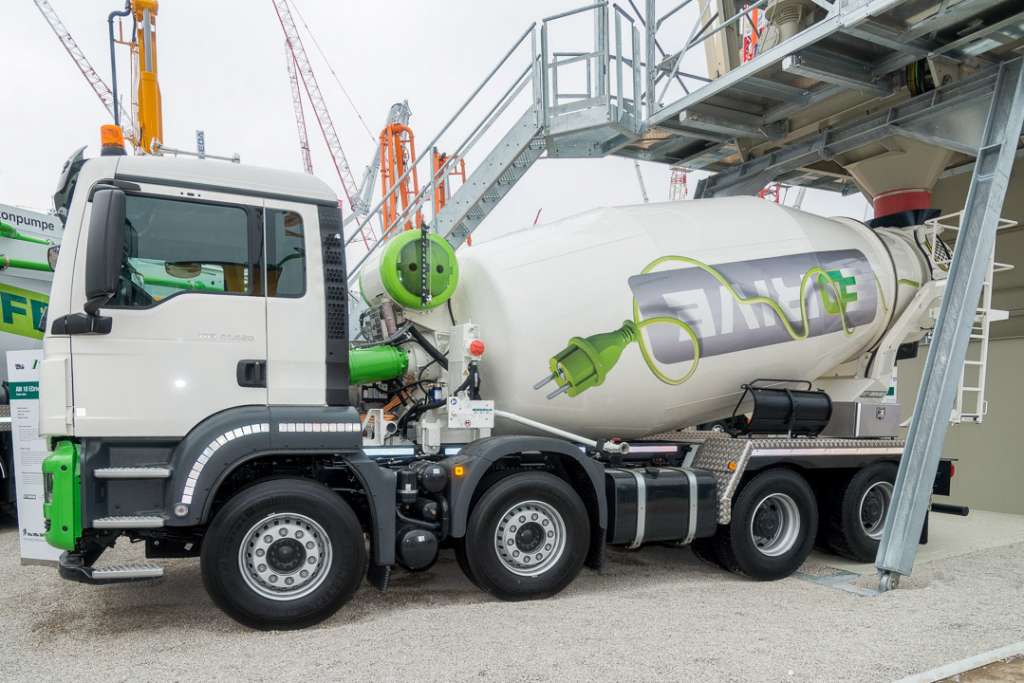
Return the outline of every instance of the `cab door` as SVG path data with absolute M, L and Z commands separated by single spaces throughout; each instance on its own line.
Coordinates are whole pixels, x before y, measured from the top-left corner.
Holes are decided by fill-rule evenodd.
M 76 436 L 181 437 L 202 420 L 234 405 L 266 405 L 267 314 L 261 267 L 263 244 L 262 200 L 224 193 L 181 189 L 155 184 L 141 184 L 138 191 L 127 192 L 124 248 L 118 292 L 99 312 L 112 320 L 109 334 L 78 334 L 71 336 L 73 413 Z M 85 260 L 89 215 L 82 223 L 85 236 L 77 250 L 72 301 L 85 302 Z
M 267 299 L 268 399 L 271 405 L 324 405 L 326 391 L 324 281 L 322 273 L 318 206 L 312 204 L 266 199 L 264 205 L 266 282 Z

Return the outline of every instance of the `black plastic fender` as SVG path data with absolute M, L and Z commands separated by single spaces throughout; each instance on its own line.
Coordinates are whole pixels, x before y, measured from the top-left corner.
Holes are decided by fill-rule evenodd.
M 450 520 L 449 535 L 458 538 L 465 535 L 470 505 L 477 487 L 493 464 L 506 456 L 524 453 L 551 453 L 570 459 L 582 467 L 592 487 L 593 498 L 597 504 L 596 515 L 598 526 L 594 538 L 604 539 L 604 531 L 607 525 L 607 506 L 604 479 L 604 466 L 588 456 L 576 445 L 564 440 L 549 437 L 508 435 L 485 438 L 468 444 L 458 454 L 442 461 L 453 473 L 455 465 L 462 465 L 465 473 L 462 477 L 451 476 L 449 490 Z M 588 497 L 584 496 L 585 503 Z
M 231 472 L 246 461 L 265 455 L 341 455 L 361 482 L 368 496 L 373 523 L 373 560 L 379 564 L 393 564 L 394 558 L 396 491 L 395 473 L 380 466 L 361 451 L 362 436 L 358 412 L 352 407 L 304 406 L 243 406 L 222 411 L 201 422 L 176 446 L 171 457 L 172 475 L 166 490 L 166 525 L 174 527 L 197 526 L 209 520 L 216 491 Z

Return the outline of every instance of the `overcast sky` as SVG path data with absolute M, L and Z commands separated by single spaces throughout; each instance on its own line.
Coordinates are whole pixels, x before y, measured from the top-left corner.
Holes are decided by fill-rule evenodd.
M 327 57 L 325 62 L 307 38 L 307 48 L 356 179 L 370 159 L 390 103 L 407 98 L 418 143 L 424 146 L 514 41 L 536 19 L 581 5 L 579 0 L 517 0 L 511 3 L 456 0 L 370 2 L 355 0 L 294 0 Z M 284 55 L 283 37 L 271 0 L 163 0 L 157 24 L 166 145 L 193 149 L 196 128 L 204 129 L 208 153 L 240 154 L 244 163 L 301 170 Z M 0 202 L 46 210 L 61 163 L 76 148 L 86 143 L 90 156 L 97 153 L 98 129 L 109 117 L 31 0 L 3 0 L 0 9 L 0 81 L 3 104 L 0 108 Z M 599 206 L 642 202 L 632 162 L 621 157 L 592 160 L 541 159 L 491 215 L 478 234 L 481 239 L 530 224 L 540 209 L 542 223 Z M 110 82 L 105 19 L 110 10 L 120 8 L 116 0 L 51 0 L 52 5 L 102 77 Z M 810 192 L 803 207 L 816 213 L 864 218 L 865 203 L 859 196 L 843 198 L 832 193 Z M 316 173 L 340 192 L 339 182 L 307 105 L 308 124 Z M 669 167 L 644 162 L 642 171 L 652 202 L 669 198 Z M 589 49 L 590 31 L 584 23 L 566 23 L 558 44 L 562 49 Z M 365 128 L 327 67 L 332 66 L 367 124 Z M 127 49 L 122 49 L 120 85 L 128 89 Z M 470 170 L 483 151 L 469 157 Z

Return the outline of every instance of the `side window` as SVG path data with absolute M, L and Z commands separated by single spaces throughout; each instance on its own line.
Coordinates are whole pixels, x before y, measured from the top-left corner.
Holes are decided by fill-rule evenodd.
M 269 209 L 265 212 L 267 241 L 267 288 L 269 296 L 280 297 L 300 297 L 304 295 L 306 287 L 304 228 L 301 215 L 293 211 Z
M 188 291 L 243 295 L 262 295 L 256 289 L 250 245 L 249 224 L 246 210 L 240 207 L 143 196 L 128 196 L 126 203 L 125 245 L 119 290 L 110 303 L 122 307 L 147 307 L 176 294 Z

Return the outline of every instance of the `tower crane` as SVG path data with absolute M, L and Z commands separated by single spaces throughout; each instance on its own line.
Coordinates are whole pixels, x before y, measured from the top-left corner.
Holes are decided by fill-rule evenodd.
M 391 188 L 416 159 L 412 132 L 408 125 L 411 112 L 405 101 L 392 104 L 373 160 L 366 168 L 360 183 L 356 184 L 303 43 L 293 11 L 319 51 L 319 44 L 298 9 L 291 6 L 287 0 L 272 0 L 285 38 L 286 62 L 302 162 L 307 173 L 313 173 L 302 93 L 303 89 L 318 123 L 347 200 L 352 210 L 344 220 L 344 224 L 357 220 L 363 224 L 362 237 L 367 248 L 372 234 L 366 232 L 366 217 L 370 209 L 373 189 L 379 174 L 384 198 L 380 228 L 384 234 L 392 227 L 400 202 L 403 210 L 419 191 L 415 176 L 402 182 L 398 192 L 392 193 Z M 449 188 L 445 181 L 441 181 L 435 191 L 437 208 L 443 207 Z M 460 159 L 455 171 L 447 174 L 465 180 L 465 162 Z M 365 128 L 366 123 L 356 109 L 356 113 Z M 416 225 L 422 223 L 422 216 L 417 214 Z M 337 75 L 328 63 L 328 67 L 337 81 Z M 435 158 L 435 173 L 440 166 Z M 348 97 L 339 79 L 338 84 Z
M 353 212 L 364 216 L 368 208 L 360 203 L 358 190 L 325 101 L 321 92 L 307 54 L 302 42 L 287 0 L 272 0 L 277 15 L 286 39 L 287 47 L 319 125 L 341 185 L 342 190 Z
M 286 40 L 285 46 L 287 70 L 290 86 L 299 142 L 300 152 L 305 172 L 312 175 L 314 173 L 313 169 L 303 104 L 302 103 L 300 86 L 294 57 Z

